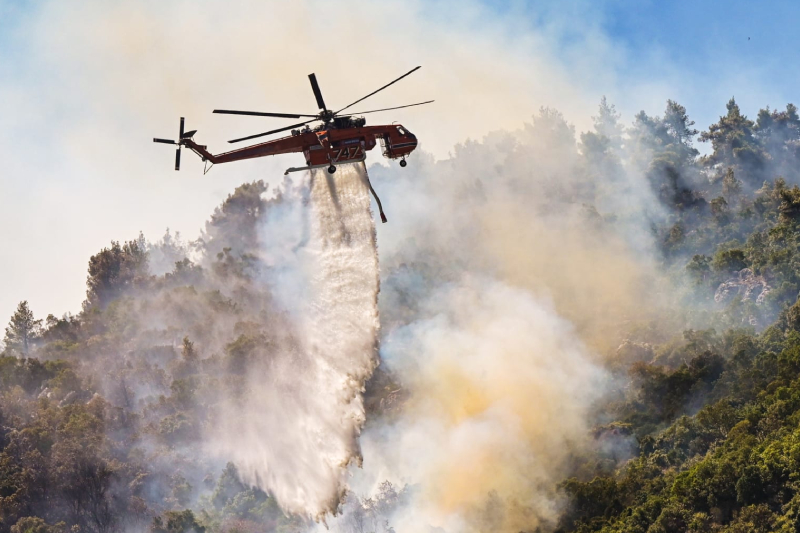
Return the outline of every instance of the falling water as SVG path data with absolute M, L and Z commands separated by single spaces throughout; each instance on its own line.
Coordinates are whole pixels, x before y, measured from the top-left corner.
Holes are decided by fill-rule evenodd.
M 248 392 L 225 410 L 225 431 L 212 438 L 219 450 L 233 459 L 244 480 L 273 494 L 284 510 L 318 518 L 335 511 L 346 487 L 347 465 L 361 459 L 358 438 L 365 420 L 362 392 L 376 365 L 379 324 L 377 302 L 379 283 L 375 228 L 371 211 L 366 169 L 363 164 L 340 166 L 333 176 L 324 169 L 310 171 L 305 177 L 292 212 L 300 217 L 286 216 L 274 226 L 303 237 L 281 260 L 271 271 L 283 271 L 282 276 L 269 278 L 270 292 L 289 319 L 292 341 L 284 344 L 251 369 Z M 296 228 L 301 220 L 304 230 Z M 275 242 L 263 244 L 275 248 Z

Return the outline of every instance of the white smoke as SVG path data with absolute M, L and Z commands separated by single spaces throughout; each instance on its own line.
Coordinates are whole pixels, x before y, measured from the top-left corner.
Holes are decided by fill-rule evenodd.
M 358 494 L 373 494 L 385 479 L 396 487 L 415 486 L 408 505 L 385 518 L 398 533 L 412 532 L 440 527 L 451 533 L 470 531 L 521 531 L 556 522 L 561 504 L 555 483 L 563 474 L 571 455 L 587 442 L 586 422 L 593 402 L 599 398 L 607 377 L 577 337 L 573 325 L 558 316 L 549 303 L 536 300 L 526 291 L 486 277 L 465 275 L 462 279 L 432 292 L 422 303 L 421 319 L 390 332 L 382 344 L 383 362 L 402 379 L 412 396 L 394 423 L 373 425 L 363 434 L 364 470 L 356 473 L 353 485 Z M 347 517 L 331 525 L 348 531 Z
M 262 238 L 263 261 L 271 267 L 261 281 L 269 286 L 273 308 L 285 312 L 285 332 L 278 345 L 265 347 L 269 353 L 249 368 L 248 389 L 229 401 L 220 416 L 220 424 L 208 438 L 216 454 L 234 461 L 244 481 L 271 493 L 285 511 L 318 518 L 335 511 L 346 485 L 347 465 L 352 461 L 360 462 L 358 437 L 365 420 L 362 392 L 377 363 L 378 309 L 378 266 L 375 234 L 364 165 L 342 165 L 333 178 L 324 170 L 307 173 L 298 188 L 285 187 L 283 205 L 270 214 Z M 271 315 L 264 320 L 280 320 Z
M 591 209 L 617 192 L 616 205 L 646 197 L 646 190 L 619 189 L 614 182 L 586 170 L 571 127 L 558 113 L 544 108 L 522 132 L 493 134 L 480 143 L 459 144 L 452 159 L 438 162 L 418 152 L 402 172 L 371 166 L 372 183 L 382 192 L 392 224 L 382 231 L 381 357 L 406 402 L 382 419 L 370 421 L 361 439 L 364 456 L 364 470 L 353 470 L 348 515 L 329 524 L 338 531 L 361 533 L 351 519 L 369 511 L 376 527 L 403 533 L 441 528 L 448 533 L 544 531 L 554 528 L 564 502 L 556 486 L 572 473 L 573 459 L 592 446 L 593 409 L 611 383 L 601 361 L 619 345 L 621 326 L 658 315 L 660 277 L 646 256 L 640 253 L 642 238 L 629 238 L 627 219 L 616 222 Z M 388 513 L 384 504 L 377 518 L 369 499 L 386 501 L 381 483 L 387 480 L 406 492 Z M 640 221 L 638 210 L 625 216 Z

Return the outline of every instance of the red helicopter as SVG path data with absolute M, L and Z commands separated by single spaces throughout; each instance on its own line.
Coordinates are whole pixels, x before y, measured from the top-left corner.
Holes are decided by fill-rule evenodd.
M 185 146 L 200 156 L 205 163 L 216 164 L 295 152 L 304 152 L 307 166 L 287 169 L 286 173 L 309 169 L 325 167 L 331 175 L 336 171 L 336 165 L 364 161 L 367 153 L 380 142 L 383 147 L 383 156 L 392 159 L 400 158 L 400 167 L 407 166 L 406 158 L 417 146 L 417 137 L 400 124 L 372 126 L 366 126 L 366 120 L 359 115 L 398 109 L 432 103 L 434 100 L 401 106 L 345 114 L 341 112 L 383 90 L 419 69 L 419 66 L 373 92 L 336 111 L 329 110 L 325 105 L 315 74 L 308 75 L 320 112 L 316 114 L 295 114 L 226 110 L 216 109 L 213 113 L 284 118 L 310 118 L 303 122 L 274 130 L 229 141 L 235 143 L 290 130 L 292 135 L 216 155 L 209 153 L 206 146 L 197 144 L 192 138 L 197 130 L 184 132 L 184 117 L 180 118 L 179 136 L 177 141 L 165 139 L 153 138 L 155 143 L 176 144 L 175 171 L 180 169 L 181 146 Z M 370 189 L 378 204 L 382 221 L 387 222 L 380 201 L 367 180 Z M 312 128 L 310 124 L 318 121 L 322 123 Z

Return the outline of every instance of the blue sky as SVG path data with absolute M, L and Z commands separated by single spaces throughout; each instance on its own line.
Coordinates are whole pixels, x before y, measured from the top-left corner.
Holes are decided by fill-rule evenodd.
M 0 50 L 3 50 L 4 58 L 12 57 L 7 52 L 14 51 L 19 51 L 22 36 L 18 35 L 18 30 L 23 22 L 36 11 L 37 7 L 36 2 L 24 2 L 21 0 L 3 0 L 0 4 Z
M 517 129 L 543 106 L 557 107 L 580 131 L 589 128 L 601 95 L 616 105 L 628 125 L 637 111 L 660 114 L 668 97 L 684 105 L 701 130 L 719 118 L 732 95 L 751 118 L 762 107 L 799 103 L 800 71 L 796 66 L 800 2 L 576 0 L 491 2 L 483 0 L 293 0 L 289 1 L 161 0 L 50 0 L 44 1 L 0 0 L 0 225 L 0 316 L 9 315 L 18 301 L 28 299 L 37 315 L 78 310 L 83 297 L 87 258 L 113 240 L 134 239 L 140 230 L 153 241 L 168 227 L 193 240 L 212 211 L 238 183 L 254 179 L 281 180 L 284 168 L 298 164 L 290 155 L 221 167 L 203 176 L 201 162 L 185 157 L 181 173 L 172 171 L 170 150 L 150 142 L 153 136 L 170 136 L 182 115 L 213 151 L 220 151 L 229 135 L 253 133 L 254 121 L 210 114 L 214 107 L 247 107 L 275 111 L 306 112 L 314 106 L 305 75 L 315 71 L 327 100 L 349 102 L 416 65 L 424 65 L 418 73 L 371 100 L 375 109 L 435 98 L 435 105 L 396 112 L 390 119 L 401 121 L 420 137 L 422 148 L 444 159 L 455 144 L 500 128 Z M 378 153 L 368 162 L 386 164 Z
M 800 35 L 791 29 L 800 19 L 800 3 L 791 1 L 754 1 L 733 0 L 724 2 L 704 0 L 666 2 L 649 0 L 640 1 L 605 2 L 602 24 L 612 38 L 625 44 L 631 54 L 628 65 L 632 72 L 655 50 L 662 50 L 680 68 L 689 72 L 702 71 L 721 61 L 726 69 L 765 68 L 768 82 L 793 91 L 798 80 L 798 70 L 790 67 L 800 46 Z
M 625 58 L 614 66 L 620 77 L 630 79 L 659 76 L 659 64 L 664 65 L 661 75 L 673 77 L 681 92 L 691 93 L 690 88 L 736 96 L 747 113 L 754 116 L 758 108 L 766 106 L 781 107 L 790 102 L 797 103 L 800 84 L 800 69 L 796 67 L 797 55 L 800 50 L 800 33 L 794 30 L 800 21 L 800 2 L 767 0 L 758 2 L 741 0 L 718 1 L 704 0 L 612 0 L 553 2 L 529 0 L 484 3 L 499 14 L 512 14 L 525 20 L 533 29 L 560 21 L 559 43 L 565 51 L 583 38 L 582 31 L 595 25 Z M 725 99 L 716 101 L 714 109 L 693 107 L 688 101 L 690 115 L 713 119 L 724 112 Z M 756 92 L 775 99 L 761 102 L 751 98 L 753 86 L 760 87 Z M 747 83 L 739 86 L 727 82 L 739 73 L 747 77 Z M 656 113 L 661 109 L 647 109 L 647 113 Z M 698 125 L 705 128 L 709 123 L 698 121 Z M 626 103 L 617 101 L 618 107 Z
M 555 1 L 515 0 L 505 1 L 479 0 L 489 11 L 516 21 L 517 27 L 533 31 L 555 25 L 557 29 L 550 33 L 566 55 L 573 46 L 583 44 L 585 29 L 599 30 L 626 57 L 614 66 L 618 74 L 626 78 L 646 78 L 658 71 L 657 63 L 663 60 L 665 70 L 679 73 L 686 88 L 699 84 L 714 84 L 713 76 L 719 72 L 752 74 L 751 84 L 769 87 L 768 95 L 786 100 L 742 103 L 747 113 L 754 115 L 758 108 L 768 105 L 781 107 L 790 101 L 795 102 L 800 84 L 800 70 L 794 65 L 800 48 L 800 33 L 795 30 L 800 18 L 800 2 L 782 0 L 748 1 L 677 0 L 673 1 L 643 0 L 569 0 Z M 27 23 L 48 6 L 49 2 L 13 0 L 0 0 L 0 74 L 30 70 L 29 37 L 25 32 Z M 435 0 L 430 3 L 430 12 L 438 15 L 440 25 L 448 25 L 453 5 L 449 1 Z M 738 86 L 713 87 L 736 97 Z M 690 114 L 706 117 L 711 109 L 690 109 Z M 724 112 L 724 100 L 716 104 L 717 114 Z M 749 97 L 748 88 L 743 87 L 740 99 Z M 647 109 L 647 113 L 656 113 L 659 109 Z

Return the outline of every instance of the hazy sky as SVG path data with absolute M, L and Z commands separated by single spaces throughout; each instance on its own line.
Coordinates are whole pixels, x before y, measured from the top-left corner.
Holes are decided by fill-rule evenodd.
M 228 149 L 226 139 L 285 125 L 281 120 L 211 115 L 215 107 L 306 113 L 316 110 L 306 74 L 316 72 L 327 103 L 343 106 L 419 64 L 424 68 L 366 103 L 363 110 L 435 99 L 435 105 L 368 116 L 368 123 L 400 121 L 420 137 L 422 148 L 444 159 L 454 144 L 498 128 L 517 128 L 542 106 L 558 107 L 580 130 L 587 128 L 602 94 L 618 106 L 628 124 L 635 112 L 661 113 L 667 98 L 679 100 L 703 129 L 720 115 L 732 95 L 750 117 L 761 107 L 795 103 L 800 71 L 793 66 L 800 39 L 793 29 L 800 15 L 798 2 L 622 1 L 509 2 L 390 0 L 380 2 L 295 0 L 283 2 L 81 0 L 38 2 L 0 0 L 0 315 L 3 325 L 19 301 L 27 298 L 38 316 L 78 310 L 84 295 L 87 258 L 113 240 L 133 239 L 141 231 L 153 241 L 168 227 L 193 240 L 215 206 L 242 181 L 262 178 L 276 184 L 286 167 L 303 164 L 299 154 L 217 166 L 204 177 L 201 162 L 185 151 L 182 172 L 172 170 L 174 150 L 151 142 L 152 136 L 175 138 L 180 115 L 214 153 Z M 386 163 L 375 149 L 368 161 Z

